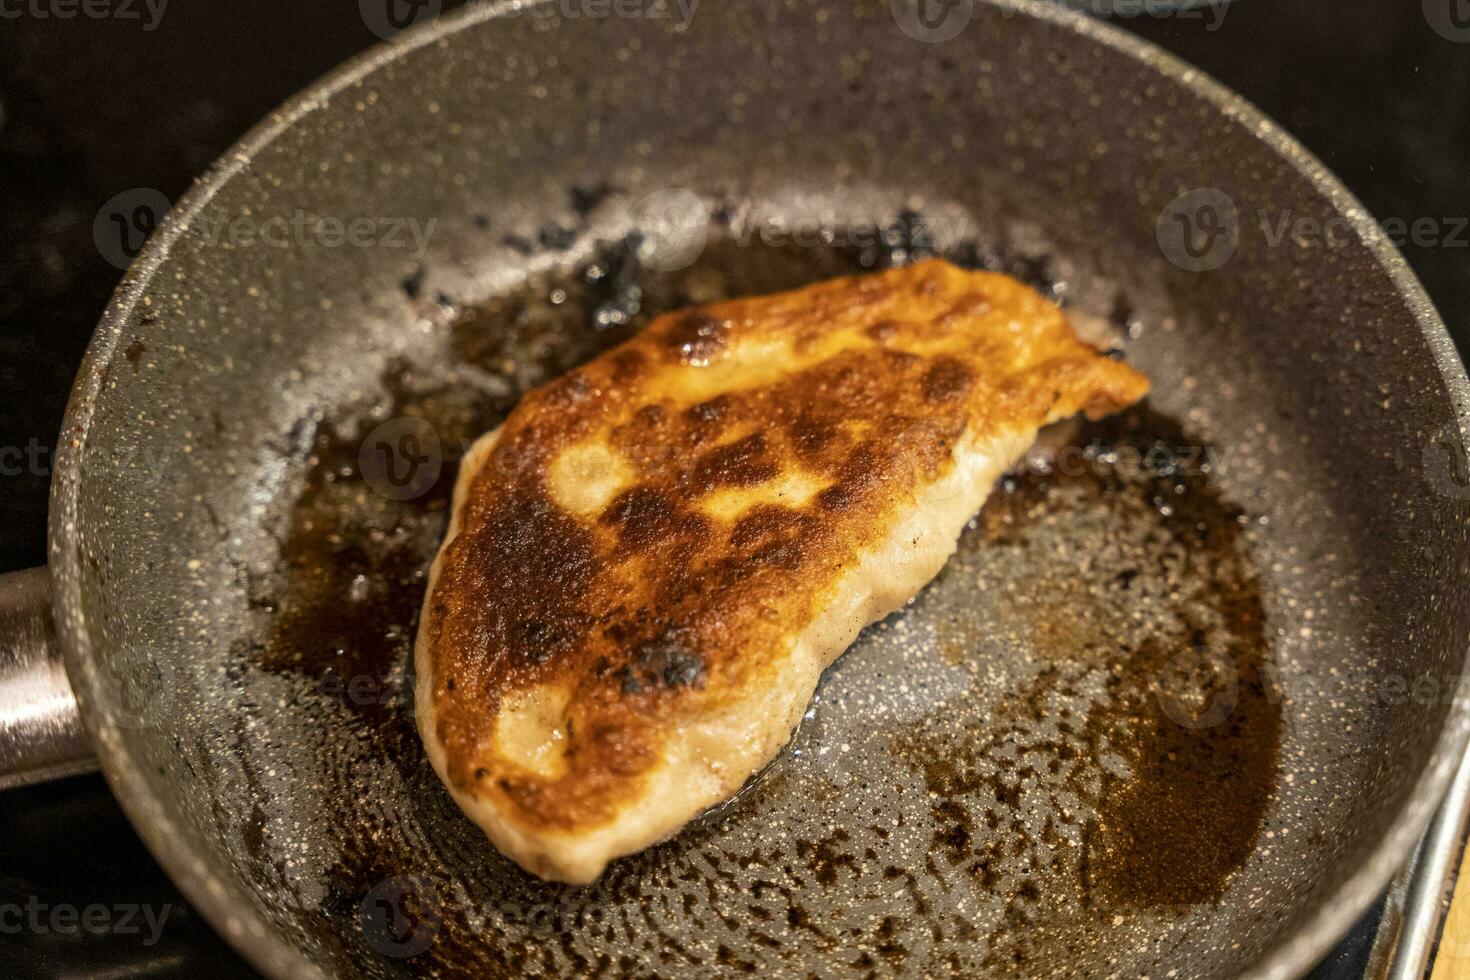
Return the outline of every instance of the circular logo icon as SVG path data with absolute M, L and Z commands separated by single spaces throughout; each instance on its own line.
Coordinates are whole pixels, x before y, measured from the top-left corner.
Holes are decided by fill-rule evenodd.
M 365 25 L 380 38 L 391 40 L 412 26 L 437 17 L 442 9 L 442 0 L 359 0 L 360 15 Z
M 168 198 L 153 188 L 134 188 L 119 193 L 107 201 L 98 212 L 94 220 L 93 239 L 100 254 L 111 264 L 120 269 L 126 269 L 137 255 L 150 235 L 156 229 L 172 206 Z
M 1202 729 L 1215 726 L 1227 719 L 1234 710 L 1238 700 L 1238 675 L 1232 658 L 1222 652 L 1199 647 L 1183 652 L 1172 658 L 1159 675 L 1157 686 L 1157 698 L 1166 716 L 1179 725 L 1191 729 Z
M 418 498 L 433 488 L 437 482 L 443 467 L 443 454 L 440 440 L 434 427 L 421 417 L 404 416 L 389 420 L 375 427 L 364 439 L 359 450 L 359 469 L 366 482 L 379 494 L 392 500 L 406 500 Z
M 1232 199 L 1224 192 L 1214 188 L 1196 188 L 1179 195 L 1163 208 L 1156 222 L 1156 238 L 1163 255 L 1177 267 L 1194 272 L 1217 269 L 1230 259 L 1237 247 L 1240 235 L 1238 211 Z
M 434 941 L 442 925 L 442 902 L 432 880 L 423 875 L 403 875 L 388 879 L 373 888 L 364 899 L 360 908 L 359 921 L 365 938 L 370 948 L 382 955 L 395 958 L 410 958 L 423 953 Z
M 1424 16 L 1431 29 L 1445 39 L 1459 43 L 1470 43 L 1470 0 L 1422 0 L 1422 7 Z
M 1439 428 L 1426 439 L 1421 449 L 1421 459 L 1426 481 L 1430 487 L 1443 496 L 1458 500 L 1470 499 L 1470 462 L 1467 458 L 1465 446 L 1458 427 L 1455 423 L 1447 423 Z
M 633 230 L 640 237 L 634 254 L 643 265 L 656 271 L 677 271 L 692 265 L 703 251 L 707 242 L 710 216 L 708 209 L 698 195 L 686 189 L 674 188 L 652 192 L 637 202 L 632 208 Z
M 890 0 L 891 13 L 898 27 L 911 38 L 926 43 L 937 43 L 949 40 L 959 35 L 969 23 L 973 15 L 974 0 Z

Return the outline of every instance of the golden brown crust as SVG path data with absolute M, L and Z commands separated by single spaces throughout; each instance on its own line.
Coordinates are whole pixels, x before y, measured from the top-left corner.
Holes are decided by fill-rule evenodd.
M 964 271 L 937 259 L 890 272 L 836 280 L 785 294 L 727 302 L 660 317 L 638 336 L 527 396 L 502 426 L 493 449 L 457 503 L 459 531 L 444 548 L 424 614 L 421 663 L 430 665 L 431 703 L 449 780 L 459 793 L 492 801 L 527 830 L 575 831 L 604 824 L 637 794 L 669 731 L 718 709 L 759 676 L 779 670 L 791 637 L 815 616 L 836 581 L 916 489 L 952 468 L 954 447 L 965 432 L 1025 430 L 1081 410 L 1094 418 L 1135 402 L 1148 388 L 1143 376 L 1077 340 L 1059 310 L 1008 276 Z M 553 769 L 542 771 L 502 747 L 495 723 L 508 698 L 532 689 L 561 691 L 564 736 Z

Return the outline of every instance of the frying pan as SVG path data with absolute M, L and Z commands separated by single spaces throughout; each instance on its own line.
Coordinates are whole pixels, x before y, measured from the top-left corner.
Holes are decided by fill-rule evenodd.
M 1117 30 L 1046 6 L 994 0 L 932 8 L 802 2 L 592 9 L 480 5 L 369 52 L 281 109 L 217 164 L 150 238 L 104 316 L 74 389 L 53 484 L 49 571 L 6 580 L 7 700 L 24 708 L 5 749 L 12 781 L 79 765 L 85 737 L 140 834 L 192 902 L 258 968 L 273 977 L 630 974 L 1296 976 L 1318 959 L 1406 859 L 1465 747 L 1463 660 L 1470 615 L 1462 461 L 1467 382 L 1442 325 L 1403 262 L 1348 193 L 1280 129 L 1199 73 Z M 789 749 L 733 801 L 583 890 L 539 883 L 501 859 L 441 791 L 413 735 L 406 647 L 458 447 L 509 409 L 518 392 L 582 358 L 652 309 L 935 251 L 1028 276 L 1083 320 L 1112 318 L 1126 353 L 1155 383 L 1149 409 L 1008 485 L 943 575 L 910 608 L 869 630 L 831 671 Z M 1159 712 L 1173 675 L 1203 676 L 1204 710 Z M 1163 446 L 1168 463 L 1128 482 L 1118 449 Z M 367 219 L 368 242 L 324 238 L 322 218 Z M 389 241 L 393 224 L 427 230 L 423 254 Z M 267 243 L 237 223 L 275 219 L 283 232 Z

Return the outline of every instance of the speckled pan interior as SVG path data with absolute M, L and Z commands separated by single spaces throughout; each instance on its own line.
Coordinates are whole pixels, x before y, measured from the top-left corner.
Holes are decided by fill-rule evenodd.
M 707 3 L 692 17 L 569 17 L 480 8 L 373 53 L 264 124 L 175 212 L 118 294 L 77 388 L 54 498 L 53 560 L 71 671 L 112 783 L 155 852 L 226 936 L 272 976 L 714 976 L 1023 975 L 1220 977 L 1294 974 L 1312 963 L 1404 858 L 1463 739 L 1457 694 L 1470 613 L 1459 417 L 1465 377 L 1419 287 L 1335 181 L 1253 111 L 1158 53 L 1081 18 L 1007 3 L 976 2 L 964 31 L 940 44 L 914 40 L 887 3 Z M 438 488 L 404 501 L 378 491 L 359 451 L 375 426 L 407 415 L 431 426 L 447 476 L 465 442 L 506 412 L 520 392 L 633 328 L 594 329 L 640 288 L 639 311 L 801 281 L 932 250 L 1026 276 L 1084 319 L 1107 322 L 1155 387 L 1148 409 L 1118 425 L 1055 435 L 1059 450 L 1006 483 L 939 579 L 908 608 L 869 630 L 829 672 L 793 745 L 734 801 L 582 890 L 536 882 L 497 855 L 440 788 L 413 734 L 407 642 L 445 511 Z M 1167 261 L 1158 218 L 1180 194 L 1202 187 L 1227 194 L 1240 220 L 1234 256 L 1198 273 Z M 210 231 L 235 218 L 298 215 L 399 224 L 401 246 L 245 245 Z M 685 269 L 617 244 L 691 195 L 708 211 L 707 244 Z M 1229 689 L 1202 715 L 1168 680 L 1223 662 Z M 1269 232 L 1285 215 L 1339 228 L 1333 242 Z M 876 245 L 851 230 L 888 228 Z

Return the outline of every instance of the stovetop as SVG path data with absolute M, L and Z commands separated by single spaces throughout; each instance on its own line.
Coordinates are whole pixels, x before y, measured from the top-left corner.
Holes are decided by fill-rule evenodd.
M 102 204 L 124 189 L 153 188 L 173 200 L 235 139 L 286 97 L 378 38 L 364 21 L 365 3 L 285 0 L 81 3 L 31 0 L 0 4 L 0 392 L 0 482 L 8 509 L 0 528 L 0 571 L 43 563 L 48 468 L 70 382 L 95 323 L 121 273 L 93 242 L 93 220 Z M 1402 247 L 1463 349 L 1470 338 L 1470 26 L 1455 18 L 1457 0 L 1338 0 L 1296 4 L 1248 0 L 1198 9 L 1197 16 L 1156 16 L 1160 3 L 1077 0 L 1201 67 L 1249 98 L 1317 153 L 1379 218 L 1402 228 Z M 86 978 L 255 976 L 186 903 L 144 850 L 98 776 L 0 794 L 0 976 Z M 1375 908 L 1314 975 L 1361 978 L 1380 912 Z

